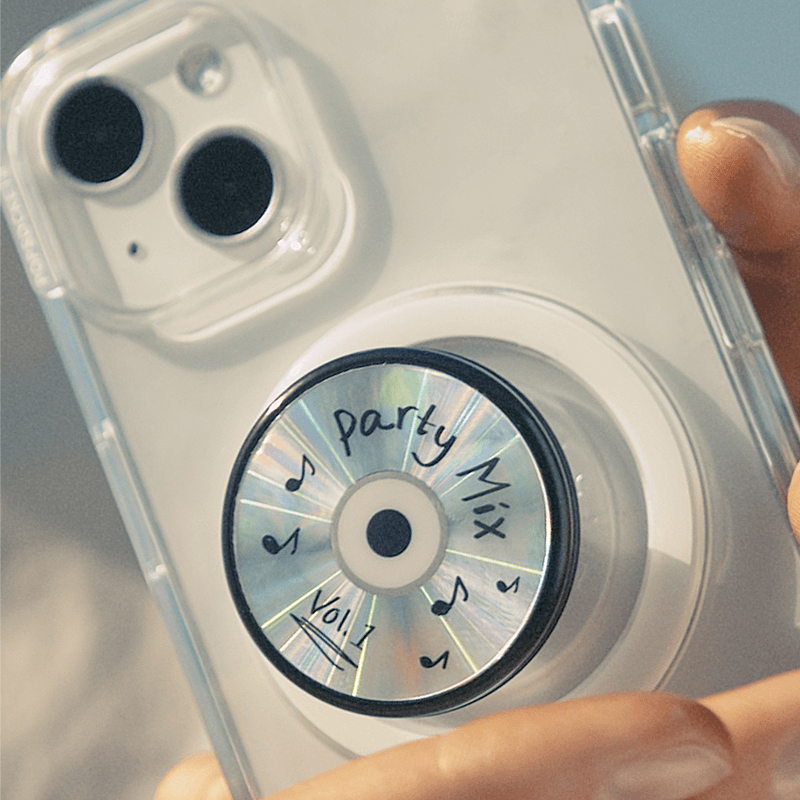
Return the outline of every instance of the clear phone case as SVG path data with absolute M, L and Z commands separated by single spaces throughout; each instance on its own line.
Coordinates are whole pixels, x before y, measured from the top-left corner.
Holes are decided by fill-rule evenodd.
M 697 696 L 799 665 L 800 557 L 786 518 L 784 496 L 800 450 L 798 423 L 730 256 L 681 183 L 673 151 L 675 124 L 628 9 L 622 3 L 412 4 L 389 9 L 364 2 L 155 2 L 102 4 L 40 36 L 12 63 L 3 83 L 3 210 L 70 377 L 140 562 L 178 650 L 235 798 L 258 797 L 351 758 L 504 708 L 618 689 L 665 688 Z

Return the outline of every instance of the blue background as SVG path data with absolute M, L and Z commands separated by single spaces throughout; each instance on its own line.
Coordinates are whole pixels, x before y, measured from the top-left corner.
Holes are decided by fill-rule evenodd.
M 800 3 L 795 0 L 767 0 L 763 2 L 742 0 L 631 0 L 630 5 L 633 9 L 670 98 L 680 118 L 699 105 L 717 100 L 749 97 L 770 100 L 788 106 L 800 114 Z

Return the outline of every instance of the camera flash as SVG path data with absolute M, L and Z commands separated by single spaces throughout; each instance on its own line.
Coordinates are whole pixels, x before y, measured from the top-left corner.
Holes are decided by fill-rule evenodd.
M 186 88 L 193 93 L 205 97 L 212 97 L 220 93 L 227 84 L 229 76 L 229 68 L 227 63 L 217 51 L 208 45 L 200 44 L 192 47 L 183 52 L 179 59 L 177 70 L 181 81 Z

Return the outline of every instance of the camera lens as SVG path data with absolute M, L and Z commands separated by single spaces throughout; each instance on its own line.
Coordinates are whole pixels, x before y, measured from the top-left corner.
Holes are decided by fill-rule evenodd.
M 270 203 L 274 187 L 273 173 L 269 162 L 263 151 L 247 137 L 234 134 L 225 134 L 206 141 L 189 156 L 183 168 L 179 185 L 180 199 L 189 218 L 202 230 L 218 236 L 233 236 L 252 228 L 265 213 Z
M 90 183 L 100 184 L 113 180 L 126 172 L 134 163 L 141 152 L 144 136 L 144 125 L 141 113 L 132 98 L 122 90 L 112 85 L 99 81 L 84 84 L 71 92 L 60 104 L 56 110 L 51 131 L 53 151 L 60 165 L 75 178 Z

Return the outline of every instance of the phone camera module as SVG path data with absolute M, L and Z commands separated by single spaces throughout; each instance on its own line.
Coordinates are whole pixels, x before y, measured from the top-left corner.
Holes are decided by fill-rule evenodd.
M 274 175 L 269 161 L 263 150 L 250 139 L 239 134 L 229 133 L 209 139 L 193 151 L 185 161 L 179 179 L 179 197 L 184 210 L 190 220 L 202 231 L 217 236 L 228 237 L 243 233 L 254 227 L 265 214 L 271 202 L 274 190 Z
M 55 111 L 51 131 L 52 149 L 59 164 L 74 178 L 90 184 L 105 184 L 121 176 L 131 168 L 141 153 L 144 139 L 144 121 L 138 106 L 128 94 L 116 86 L 100 81 L 81 84 L 64 98 Z

